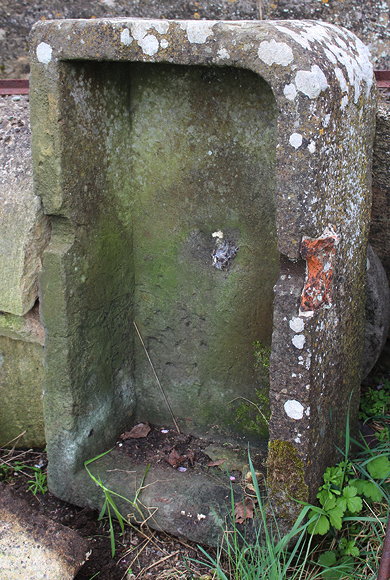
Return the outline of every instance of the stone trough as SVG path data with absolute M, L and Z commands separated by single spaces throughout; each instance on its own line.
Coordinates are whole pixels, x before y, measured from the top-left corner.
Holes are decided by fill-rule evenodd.
M 84 462 L 112 448 L 120 433 L 140 421 L 173 428 L 239 449 L 268 450 L 268 485 L 279 516 L 291 522 L 299 508 L 291 499 L 312 500 L 325 466 L 333 461 L 344 432 L 347 411 L 356 416 L 363 338 L 367 239 L 370 208 L 370 168 L 375 108 L 373 74 L 366 47 L 350 32 L 322 22 L 235 22 L 104 19 L 41 22 L 33 29 L 31 95 L 35 186 L 51 225 L 51 241 L 44 255 L 40 297 L 46 334 L 46 377 L 44 402 L 50 488 L 57 496 L 80 505 L 100 505 L 103 497 L 86 472 Z M 199 541 L 215 543 L 230 503 L 227 477 L 207 470 L 182 473 L 170 467 L 137 465 L 117 447 L 89 466 L 109 488 L 130 499 L 145 485 L 139 497 L 152 526 Z M 254 404 L 259 411 L 255 421 L 249 416 Z M 267 349 L 272 351 L 268 373 Z

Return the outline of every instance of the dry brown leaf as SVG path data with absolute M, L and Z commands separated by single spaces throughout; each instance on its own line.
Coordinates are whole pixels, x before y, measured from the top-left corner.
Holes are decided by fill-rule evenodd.
M 248 519 L 253 519 L 254 513 L 254 501 L 250 498 L 245 498 L 244 501 L 238 502 L 235 505 L 235 520 L 237 524 L 242 524 Z
M 228 459 L 225 458 L 223 458 L 221 459 L 207 463 L 207 466 L 210 467 L 218 466 L 222 464 Z
M 136 439 L 140 438 L 144 438 L 148 435 L 151 430 L 150 424 L 146 423 L 140 423 L 136 425 L 131 429 L 131 430 L 120 435 L 120 439 L 125 440 L 132 438 Z
M 174 447 L 170 452 L 166 459 L 169 464 L 173 467 L 176 468 L 182 464 L 187 458 L 184 456 L 180 455 L 180 454 Z

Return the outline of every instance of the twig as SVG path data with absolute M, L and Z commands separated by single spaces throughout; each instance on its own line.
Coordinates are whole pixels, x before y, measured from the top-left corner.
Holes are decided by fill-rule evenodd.
M 137 575 L 136 580 L 140 577 L 140 575 L 145 573 L 147 571 L 154 567 L 171 558 L 175 556 L 179 553 L 179 550 L 176 551 L 162 558 L 155 562 L 154 562 L 145 568 Z
M 263 20 L 263 0 L 257 0 L 257 5 L 259 16 L 259 20 Z
M 10 452 L 13 452 L 15 448 L 15 446 L 20 438 L 26 434 L 26 430 L 25 430 L 12 439 L 1 446 L 1 448 L 5 448 L 11 443 L 15 442 Z
M 154 367 L 140 332 L 137 325 L 135 321 L 132 322 L 135 328 L 144 350 L 152 370 L 157 383 L 160 389 L 167 407 L 170 413 L 175 426 L 178 433 L 180 434 L 181 432 L 176 420 L 169 402 L 161 384 Z

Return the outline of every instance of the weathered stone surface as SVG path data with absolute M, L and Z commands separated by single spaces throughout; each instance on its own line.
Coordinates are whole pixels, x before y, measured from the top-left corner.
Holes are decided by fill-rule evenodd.
M 0 66 L 3 70 L 2 76 L 17 78 L 28 74 L 27 40 L 30 29 L 35 22 L 41 19 L 66 18 L 125 17 L 240 20 L 269 19 L 312 19 L 324 21 L 343 26 L 355 33 L 370 47 L 376 68 L 389 68 L 388 6 L 386 2 L 375 0 L 303 0 L 207 0 L 193 1 L 173 0 L 100 0 L 75 0 L 65 3 L 59 0 L 48 0 L 43 4 L 37 1 L 19 0 L 0 0 Z
M 5 336 L 0 336 L 0 396 L 1 400 L 0 413 L 0 446 L 5 445 L 20 435 L 26 433 L 15 443 L 19 447 L 43 447 L 45 444 L 42 397 L 43 379 L 44 374 L 43 359 L 44 354 L 39 335 L 35 335 L 37 343 L 20 340 L 14 340 Z M 30 330 L 29 339 L 31 340 L 34 335 Z
M 369 244 L 367 255 L 367 287 L 365 343 L 363 362 L 363 378 L 367 376 L 374 366 L 378 359 L 382 351 L 389 333 L 390 321 L 390 292 L 388 280 L 384 269 L 378 257 Z
M 376 123 L 376 130 L 373 155 L 373 180 L 372 184 L 373 192 L 373 198 L 371 222 L 370 237 L 370 243 L 373 249 L 380 259 L 390 281 L 390 183 L 389 176 L 390 154 L 390 100 L 381 100 L 378 104 Z
M 41 266 L 41 255 L 49 237 L 48 219 L 43 215 L 39 198 L 33 194 L 32 180 L 31 156 L 29 151 L 30 135 L 29 128 L 26 122 L 26 111 L 28 104 L 26 97 L 16 97 L 20 100 L 7 100 L 0 97 L 0 116 L 2 123 L 0 138 L 1 145 L 0 152 L 0 221 L 1 231 L 0 272 L 0 311 L 18 315 L 23 315 L 31 309 L 36 301 L 38 293 L 38 276 Z
M 248 270 L 273 275 L 276 236 L 280 262 L 274 305 L 270 385 L 271 410 L 269 482 L 287 518 L 294 517 L 288 481 L 300 481 L 300 499 L 312 499 L 326 465 L 335 459 L 335 445 L 342 443 L 350 393 L 355 392 L 350 415 L 356 416 L 363 344 L 367 238 L 370 208 L 370 168 L 375 108 L 373 73 L 365 46 L 351 33 L 328 24 L 309 22 L 240 22 L 105 20 L 42 22 L 34 30 L 32 41 L 32 114 L 36 187 L 54 231 L 45 255 L 42 279 L 42 306 L 47 335 L 47 370 L 45 410 L 51 489 L 63 498 L 81 503 L 88 501 L 78 480 L 84 461 L 106 450 L 133 416 L 150 408 L 151 373 L 132 323 L 136 320 L 155 368 L 165 377 L 173 378 L 171 364 L 180 361 L 183 386 L 169 391 L 172 407 L 179 401 L 177 418 L 184 431 L 187 418 L 201 424 L 197 399 L 209 393 L 210 406 L 215 399 L 229 406 L 231 391 L 217 393 L 214 369 L 236 368 L 235 352 L 242 353 L 242 316 L 250 329 L 262 306 L 262 296 L 254 296 Z M 253 215 L 270 234 L 264 261 L 258 258 L 253 248 Z M 213 267 L 214 240 L 227 241 L 234 254 L 223 271 Z M 213 431 L 225 410 L 219 402 L 207 418 Z M 285 455 L 277 450 L 293 447 L 296 457 L 285 474 Z M 216 117 L 215 136 L 203 121 L 211 111 L 210 126 Z M 189 320 L 187 344 L 179 326 Z M 219 339 L 227 355 L 216 359 Z M 239 84 L 245 100 L 242 109 L 238 108 Z M 251 123 L 248 108 L 254 111 L 260 125 Z M 157 395 L 162 416 L 167 417 L 161 395 Z M 266 322 L 259 329 L 267 340 Z M 268 291 L 259 286 L 268 304 Z M 197 342 L 204 327 L 203 345 Z M 173 92 L 176 82 L 182 91 Z
M 0 577 L 5 580 L 41 580 L 45 579 L 56 580 L 72 580 L 77 572 L 88 556 L 88 547 L 86 541 L 78 535 L 75 531 L 56 523 L 36 513 L 29 504 L 20 498 L 14 497 L 8 487 L 0 485 Z
M 0 336 L 3 336 L 17 340 L 39 344 L 44 347 L 44 329 L 39 316 L 39 306 L 38 304 L 24 316 L 18 316 L 1 312 L 0 313 Z

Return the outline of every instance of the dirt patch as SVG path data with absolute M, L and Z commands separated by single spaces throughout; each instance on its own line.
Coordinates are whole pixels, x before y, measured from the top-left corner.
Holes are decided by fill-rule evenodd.
M 82 538 L 86 539 L 91 553 L 89 559 L 76 576 L 76 580 L 89 580 L 93 577 L 99 580 L 125 580 L 130 569 L 133 575 L 128 578 L 165 580 L 198 578 L 207 573 L 207 568 L 193 561 L 205 559 L 198 547 L 190 542 L 185 542 L 161 532 L 156 532 L 147 528 L 127 527 L 122 535 L 118 524 L 114 523 L 116 546 L 115 558 L 111 556 L 111 550 L 109 534 L 109 526 L 107 520 L 98 521 L 98 512 L 87 508 L 82 509 L 58 499 L 49 492 L 33 494 L 29 489 L 33 480 L 33 467 L 38 466 L 45 474 L 46 464 L 46 454 L 42 452 L 17 450 L 12 451 L 1 449 L 0 454 L 0 494 L 5 485 L 14 496 L 27 501 L 30 507 L 39 514 L 78 532 Z M 167 467 L 171 468 L 167 462 Z
M 82 509 L 58 499 L 50 493 L 32 493 L 36 473 L 45 475 L 47 462 L 46 454 L 42 452 L 0 449 L 0 486 L 6 486 L 14 496 L 22 498 L 39 514 L 78 532 L 81 537 L 87 540 L 91 556 L 76 576 L 76 580 L 104 580 L 137 579 L 150 578 L 161 580 L 207 578 L 208 568 L 200 563 L 205 558 L 196 544 L 176 538 L 165 533 L 154 531 L 146 527 L 128 526 L 122 534 L 118 524 L 114 522 L 116 549 L 115 558 L 112 557 L 109 533 L 109 524 L 106 519 L 98 521 L 98 512 L 87 508 Z M 222 470 L 235 486 L 245 477 L 247 450 L 230 442 L 216 443 L 210 440 L 179 433 L 172 429 L 144 424 L 132 427 L 117 440 L 116 447 L 120 452 L 131 457 L 133 464 L 147 464 L 169 470 L 189 471 Z M 261 469 L 265 453 L 253 451 L 252 456 L 256 465 Z M 207 548 L 208 553 L 213 553 L 213 549 Z
M 249 469 L 248 462 L 248 449 L 232 442 L 216 443 L 210 439 L 197 437 L 191 435 L 179 433 L 172 429 L 150 425 L 146 423 L 140 423 L 122 434 L 115 446 L 123 453 L 131 457 L 132 463 L 152 466 L 158 465 L 169 470 L 173 468 L 182 471 L 190 470 L 199 471 L 209 468 L 217 467 L 233 476 L 239 477 L 245 470 Z M 251 449 L 251 457 L 256 470 L 265 471 L 264 463 L 265 455 L 264 450 Z

